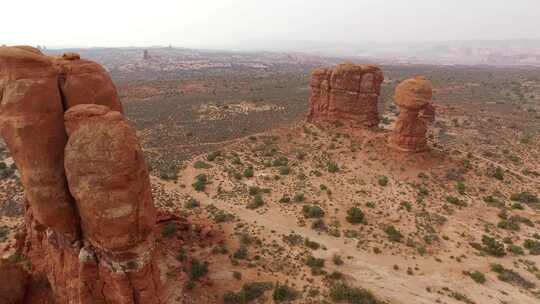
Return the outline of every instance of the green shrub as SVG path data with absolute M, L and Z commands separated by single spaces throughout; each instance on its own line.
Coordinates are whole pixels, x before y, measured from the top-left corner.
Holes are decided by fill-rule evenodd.
M 288 158 L 284 156 L 280 156 L 280 157 L 276 159 L 272 162 L 272 166 L 277 167 L 283 167 L 288 166 Z
M 185 201 L 184 208 L 188 209 L 192 209 L 200 207 L 200 202 L 193 198 L 189 198 L 186 202 Z
M 279 174 L 282 175 L 289 175 L 290 171 L 290 167 L 286 166 L 283 166 L 279 167 Z
M 315 268 L 323 268 L 325 264 L 325 260 L 320 258 L 316 258 L 312 256 L 308 256 L 305 261 L 305 263 L 308 267 Z
M 529 192 L 522 192 L 520 193 L 515 193 L 511 195 L 510 199 L 513 201 L 515 201 L 527 204 L 531 204 L 538 203 L 539 201 L 538 197 L 534 194 Z
M 206 262 L 202 263 L 198 260 L 196 259 L 192 259 L 190 268 L 189 273 L 189 275 L 190 279 L 194 280 L 198 280 L 200 278 L 204 276 L 208 273 L 208 263 Z
M 260 193 L 261 189 L 259 187 L 255 186 L 250 186 L 248 189 L 248 193 L 253 196 L 259 193 Z
M 327 229 L 327 227 L 325 223 L 322 219 L 317 219 L 312 223 L 311 227 L 313 230 L 326 231 Z
M 497 278 L 501 281 L 520 286 L 526 289 L 531 289 L 535 287 L 535 284 L 525 279 L 518 273 L 510 269 L 506 269 L 505 267 L 500 264 L 491 264 L 491 271 L 498 273 Z
M 283 198 L 280 198 L 279 202 L 282 203 L 289 203 L 291 202 L 291 198 L 287 195 L 285 194 L 281 197 Z
M 305 201 L 305 197 L 304 193 L 298 192 L 294 194 L 293 200 L 296 202 L 301 202 Z
M 342 260 L 341 256 L 337 255 L 333 255 L 333 258 L 332 258 L 335 265 L 343 265 L 344 263 L 343 258 Z
M 524 253 L 524 251 L 522 247 L 512 244 L 507 247 L 508 252 L 510 252 L 516 255 L 523 255 Z
M 304 245 L 309 248 L 315 250 L 319 249 L 320 248 L 320 244 L 316 242 L 312 241 L 310 241 L 310 240 L 306 238 L 304 242 Z
M 392 225 L 385 227 L 385 232 L 390 240 L 394 242 L 400 242 L 403 237 L 399 230 L 398 230 Z
M 247 178 L 250 178 L 254 176 L 254 171 L 252 167 L 250 167 L 246 168 L 243 172 L 243 176 Z
M 170 238 L 175 235 L 178 229 L 176 223 L 172 222 L 167 222 L 162 228 L 161 233 L 162 237 L 166 238 Z
M 200 174 L 196 176 L 195 181 L 192 185 L 195 190 L 199 192 L 201 192 L 205 191 L 206 187 L 206 186 L 208 183 L 208 179 L 206 174 Z
M 333 173 L 335 173 L 339 171 L 339 167 L 337 163 L 335 162 L 330 162 L 327 164 L 327 168 L 328 172 Z
M 526 241 L 525 239 L 523 246 L 527 249 L 528 249 L 530 254 L 533 255 L 540 255 L 540 241 L 535 240 L 531 239 L 527 239 Z
M 350 223 L 355 224 L 359 224 L 364 222 L 364 218 L 365 216 L 361 209 L 357 207 L 352 207 L 347 211 L 347 215 L 346 220 Z
M 384 187 L 387 186 L 389 179 L 388 181 L 388 177 L 384 176 L 379 176 L 378 179 L 378 183 L 379 185 Z
M 297 291 L 292 288 L 288 286 L 283 284 L 283 285 L 278 283 L 275 288 L 273 294 L 273 300 L 277 303 L 279 303 L 287 301 L 293 301 L 298 298 L 299 294 Z
M 308 205 L 304 205 L 302 210 L 305 218 L 320 218 L 324 217 L 325 213 L 323 209 L 318 206 L 314 205 L 312 206 Z
M 233 257 L 237 259 L 243 259 L 247 258 L 248 253 L 248 249 L 247 246 L 243 245 L 242 245 L 233 253 Z
M 476 282 L 480 284 L 482 284 L 486 282 L 486 280 L 485 276 L 482 272 L 476 271 L 473 272 L 468 275 Z
M 258 194 L 254 196 L 252 201 L 246 206 L 246 208 L 251 209 L 256 209 L 264 205 L 264 201 L 262 196 L 259 194 Z
M 492 176 L 496 179 L 501 181 L 504 180 L 504 172 L 502 168 L 501 167 L 497 167 L 493 173 L 494 174 Z
M 212 165 L 209 164 L 203 161 L 199 161 L 201 160 L 194 162 L 194 168 L 199 169 L 207 169 L 212 168 Z
M 211 161 L 211 162 L 215 160 L 218 156 L 221 156 L 221 152 L 219 151 L 214 151 L 208 154 L 206 159 L 208 160 L 206 161 Z
M 464 183 L 460 181 L 460 182 L 457 183 L 456 188 L 459 194 L 464 195 L 466 192 L 466 187 Z
M 464 202 L 453 196 L 449 196 L 451 195 L 445 197 L 445 198 L 448 203 L 458 206 L 463 207 L 467 206 L 468 205 Z
M 344 302 L 352 304 L 377 304 L 382 303 L 369 291 L 362 288 L 348 286 L 345 282 L 339 282 L 331 287 L 330 292 L 330 297 L 333 301 L 338 302 Z
M 505 249 L 503 243 L 499 242 L 494 238 L 487 235 L 483 235 L 482 240 L 483 248 L 481 249 L 487 253 L 493 256 L 497 257 L 501 257 L 506 255 Z
M 248 283 L 244 284 L 242 288 L 239 292 L 235 293 L 231 291 L 227 292 L 224 296 L 224 304 L 246 304 L 263 296 L 265 292 L 272 289 L 273 287 L 272 283 L 266 282 L 254 282 L 252 283 Z

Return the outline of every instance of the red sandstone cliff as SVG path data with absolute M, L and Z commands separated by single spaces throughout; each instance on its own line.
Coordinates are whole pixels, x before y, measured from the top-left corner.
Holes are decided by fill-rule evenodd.
M 55 303 L 104 303 L 113 304 L 161 303 L 159 271 L 155 265 L 153 228 L 156 215 L 151 194 L 148 173 L 134 130 L 123 117 L 121 105 L 112 81 L 103 68 L 93 62 L 81 60 L 77 54 L 67 54 L 61 58 L 45 57 L 39 50 L 29 47 L 0 47 L 0 131 L 20 171 L 26 199 L 26 235 L 21 244 L 20 252 L 30 260 L 30 277 L 46 279 L 51 287 Z M 2 276 L 16 273 L 17 269 L 1 266 Z M 22 299 L 8 299 L 15 304 Z M 0 289 L 0 300 L 6 295 Z M 27 300 L 33 295 L 25 295 Z

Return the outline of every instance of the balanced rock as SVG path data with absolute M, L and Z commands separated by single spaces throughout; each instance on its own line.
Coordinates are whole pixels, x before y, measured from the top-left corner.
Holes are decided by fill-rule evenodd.
M 420 152 L 427 149 L 427 141 L 426 137 L 427 129 L 427 124 L 433 122 L 435 117 L 435 110 L 431 103 L 432 95 L 432 86 L 431 82 L 423 77 L 420 76 L 413 79 L 406 80 L 399 84 L 396 89 L 394 99 L 397 106 L 399 107 L 400 113 L 397 119 L 395 127 L 389 138 L 389 145 L 402 151 L 413 152 Z
M 382 71 L 376 66 L 368 65 L 342 64 L 331 70 L 329 69 L 317 69 L 313 71 L 310 85 L 312 89 L 309 112 L 307 118 L 308 121 L 314 123 L 334 123 L 339 122 L 349 125 L 365 127 L 372 127 L 377 125 L 379 121 L 377 105 L 382 82 L 384 79 Z

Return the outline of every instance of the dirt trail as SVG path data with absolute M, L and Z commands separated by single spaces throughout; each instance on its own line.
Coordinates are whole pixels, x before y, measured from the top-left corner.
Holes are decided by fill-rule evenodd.
M 204 206 L 212 204 L 217 207 L 233 214 L 243 221 L 262 227 L 268 235 L 287 235 L 294 232 L 319 243 L 328 249 L 314 251 L 314 256 L 330 260 L 334 254 L 353 258 L 346 260 L 345 266 L 338 267 L 328 261 L 326 268 L 330 271 L 337 270 L 355 279 L 358 285 L 371 290 L 392 303 L 420 303 L 430 304 L 435 303 L 439 299 L 446 303 L 463 303 L 442 295 L 434 291 L 428 292 L 426 287 L 448 287 L 453 290 L 465 294 L 478 303 L 513 303 L 532 304 L 539 301 L 521 293 L 516 293 L 512 287 L 497 280 L 493 280 L 481 286 L 463 279 L 462 270 L 474 269 L 475 264 L 481 261 L 475 257 L 471 257 L 462 265 L 464 269 L 458 269 L 451 263 L 446 264 L 437 262 L 431 257 L 420 257 L 415 260 L 411 258 L 381 254 L 377 255 L 358 250 L 355 245 L 357 241 L 350 239 L 333 237 L 320 234 L 311 229 L 298 226 L 296 218 L 286 217 L 277 210 L 272 208 L 262 215 L 252 210 L 223 201 L 210 198 L 207 194 L 181 188 L 180 184 L 190 185 L 196 174 L 195 170 L 188 167 L 182 174 L 178 184 L 162 181 L 156 178 L 166 189 L 188 194 L 198 200 Z M 409 267 L 414 268 L 416 264 L 420 264 L 420 270 L 415 272 L 413 276 L 406 274 L 405 270 Z M 399 265 L 400 271 L 393 270 L 394 265 Z M 501 291 L 507 292 L 505 296 Z

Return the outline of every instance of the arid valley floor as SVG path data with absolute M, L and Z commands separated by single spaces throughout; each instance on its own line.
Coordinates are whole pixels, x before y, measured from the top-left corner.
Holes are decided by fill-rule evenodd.
M 120 95 L 127 117 L 136 129 L 151 175 L 152 190 L 156 206 L 179 217 L 158 227 L 161 247 L 159 266 L 166 281 L 166 303 L 477 303 L 540 303 L 540 68 L 526 67 L 380 65 L 385 77 L 379 102 L 380 126 L 367 130 L 338 125 L 323 127 L 305 122 L 310 92 L 310 72 L 317 67 L 334 65 L 346 59 L 271 53 L 236 53 L 157 48 L 148 50 L 150 58 L 143 59 L 143 49 L 117 49 L 75 50 L 84 57 L 102 64 L 111 74 Z M 429 151 L 411 154 L 395 151 L 385 144 L 398 112 L 392 97 L 398 82 L 420 74 L 433 81 L 436 119 L 429 129 Z M 0 141 L 0 257 L 14 259 L 16 236 L 23 223 L 24 206 L 23 189 L 7 147 Z

